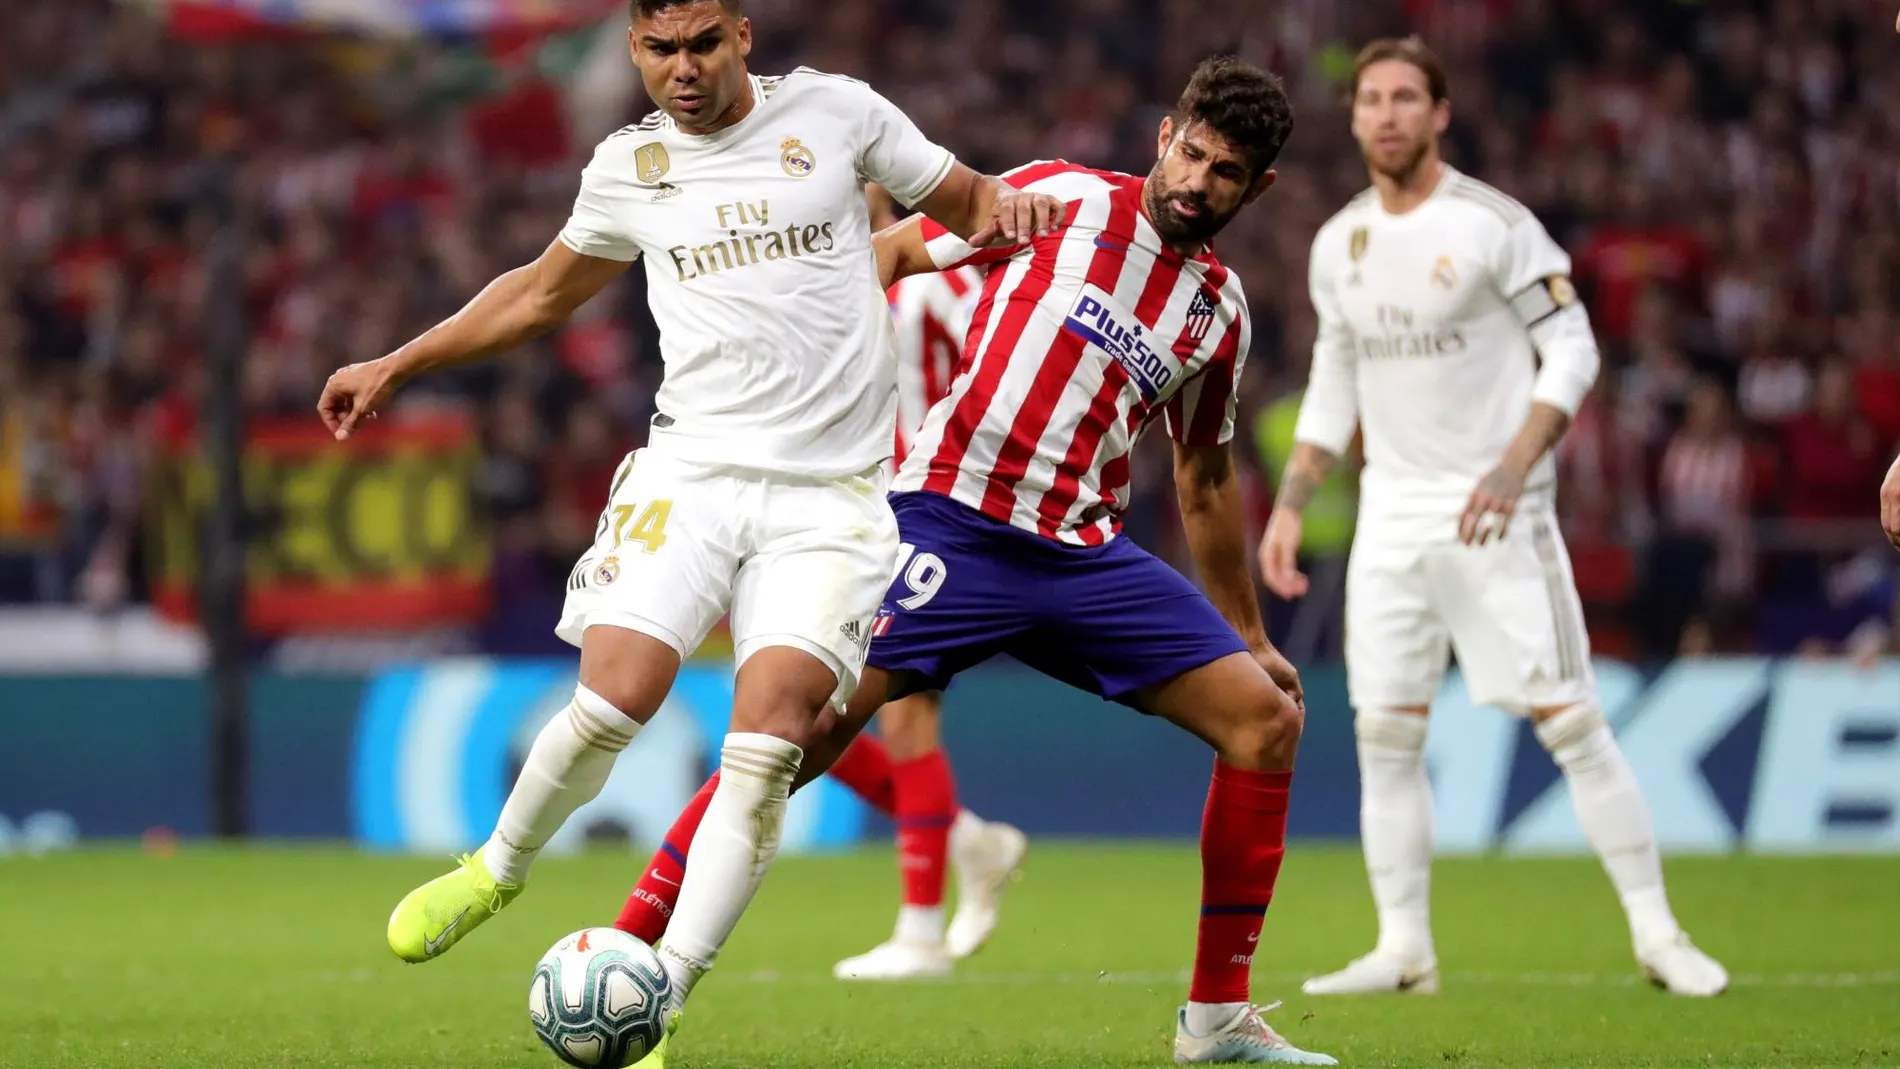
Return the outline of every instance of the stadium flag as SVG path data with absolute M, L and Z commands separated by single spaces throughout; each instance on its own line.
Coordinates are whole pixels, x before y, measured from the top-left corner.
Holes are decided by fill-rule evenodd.
M 248 511 L 247 610 L 250 629 L 264 635 L 317 632 L 387 632 L 479 623 L 490 610 L 491 538 L 476 495 L 480 452 L 472 423 L 455 415 L 370 423 L 339 444 L 314 420 L 259 420 L 247 428 L 244 467 Z M 212 473 L 193 435 L 168 440 L 155 464 L 146 538 L 154 605 L 168 617 L 195 620 L 202 530 L 212 504 Z

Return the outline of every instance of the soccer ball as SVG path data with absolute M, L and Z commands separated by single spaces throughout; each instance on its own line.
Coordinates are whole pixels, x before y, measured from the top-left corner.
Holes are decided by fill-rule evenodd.
M 537 964 L 529 992 L 529 1011 L 535 1033 L 562 1060 L 581 1069 L 622 1069 L 643 1059 L 665 1036 L 671 981 L 654 950 L 640 939 L 612 928 L 590 928 L 571 934 L 555 944 Z

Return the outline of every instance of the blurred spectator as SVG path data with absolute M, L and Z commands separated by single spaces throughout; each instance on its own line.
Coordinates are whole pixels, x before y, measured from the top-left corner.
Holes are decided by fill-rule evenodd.
M 1872 427 L 1857 407 L 1852 368 L 1838 360 L 1830 360 L 1818 370 L 1812 409 L 1790 422 L 1784 435 L 1789 489 L 1786 499 L 1786 515 L 1795 520 L 1852 521 L 1866 517 L 1871 487 L 1878 487 L 1886 466 L 1886 457 Z
M 972 165 L 993 171 L 1053 155 L 1142 174 L 1152 165 L 1154 128 L 1196 59 L 1233 49 L 1286 77 L 1300 117 L 1267 206 L 1246 214 L 1222 240 L 1222 257 L 1245 279 L 1256 326 L 1241 417 L 1270 443 L 1284 437 L 1312 324 L 1302 268 L 1312 233 L 1366 181 L 1340 102 L 1352 51 L 1371 35 L 1420 30 L 1451 66 L 1453 161 L 1527 202 L 1571 250 L 1605 346 L 1602 379 L 1563 447 L 1563 516 L 1598 599 L 1636 598 L 1647 648 L 1658 653 L 1749 644 L 1738 624 L 1760 583 L 1753 544 L 1773 562 L 1804 554 L 1825 565 L 1793 585 L 1779 564 L 1766 569 L 1776 597 L 1832 605 L 1824 580 L 1869 536 L 1876 469 L 1900 443 L 1900 93 L 1882 6 L 1866 0 L 1699 4 L 1625 0 L 1098 0 L 773 0 L 752 5 L 760 72 L 806 64 L 866 78 Z M 240 289 L 251 328 L 241 389 L 253 417 L 301 420 L 330 369 L 379 354 L 450 313 L 495 275 L 536 255 L 559 229 L 595 133 L 576 134 L 559 53 L 588 51 L 588 42 L 260 42 L 208 46 L 171 40 L 140 6 L 95 0 L 0 0 L 0 513 L 0 601 L 64 600 L 109 605 L 144 596 L 141 499 L 159 443 L 187 435 L 199 416 L 207 325 L 224 294 L 210 272 L 217 156 L 235 152 L 241 200 L 254 227 Z M 495 522 L 497 603 L 556 595 L 575 548 L 589 537 L 621 451 L 642 441 L 660 371 L 639 271 L 595 300 L 569 328 L 500 363 L 413 385 L 398 406 L 458 406 L 478 414 L 487 451 L 478 489 Z M 1145 442 L 1134 475 L 1130 535 L 1179 561 L 1164 441 Z M 1277 478 L 1278 446 L 1245 457 L 1249 487 Z M 1797 528 L 1817 520 L 1838 530 L 1825 553 Z M 501 613 L 497 626 L 546 630 Z M 646 110 L 628 99 L 620 123 Z
M 1662 456 L 1657 503 L 1662 526 L 1646 565 L 1643 618 L 1650 652 L 1663 655 L 1677 648 L 1677 637 L 1703 604 L 1706 590 L 1713 588 L 1729 601 L 1744 593 L 1750 579 L 1750 509 L 1752 488 L 1747 445 L 1735 426 L 1727 393 L 1718 381 L 1706 378 L 1697 381 L 1690 393 L 1682 427 L 1673 434 Z

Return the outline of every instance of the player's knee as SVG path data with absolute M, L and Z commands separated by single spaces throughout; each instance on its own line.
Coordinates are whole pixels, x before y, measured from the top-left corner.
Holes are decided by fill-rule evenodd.
M 1540 742 L 1560 763 L 1592 757 L 1599 751 L 1616 746 L 1606 718 L 1596 702 L 1583 702 L 1552 711 L 1550 715 L 1533 715 L 1536 722 L 1534 731 Z
M 1356 710 L 1354 721 L 1355 736 L 1360 746 L 1384 750 L 1417 753 L 1425 748 L 1428 730 L 1428 721 L 1421 711 L 1374 707 L 1369 707 Z
M 664 700 L 677 674 L 680 656 L 671 646 L 646 634 L 616 627 L 596 627 L 588 630 L 583 641 L 580 675 L 580 681 L 586 689 L 633 721 L 644 724 L 650 720 Z
M 730 731 L 770 735 L 798 746 L 803 750 L 812 751 L 821 750 L 828 726 L 823 704 L 815 706 L 803 696 L 791 692 L 762 698 L 735 708 Z
M 1274 770 L 1292 768 L 1304 724 L 1304 713 L 1301 707 L 1276 687 L 1268 685 L 1248 697 L 1221 747 L 1223 760 L 1237 767 L 1260 770 Z

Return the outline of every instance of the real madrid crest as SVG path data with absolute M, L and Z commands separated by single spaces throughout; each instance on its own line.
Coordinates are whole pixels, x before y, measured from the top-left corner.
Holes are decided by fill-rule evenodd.
M 1455 288 L 1458 278 L 1455 266 L 1448 255 L 1440 255 L 1434 263 L 1429 276 L 1431 282 L 1441 288 L 1450 289 Z
M 657 183 L 670 170 L 670 159 L 665 145 L 657 141 L 640 146 L 635 153 L 636 173 L 641 182 L 649 184 Z
M 796 138 L 787 138 L 781 142 L 781 166 L 788 175 L 798 178 L 808 177 L 815 170 L 816 160 L 814 154 Z
M 617 556 L 608 556 L 597 565 L 594 572 L 594 581 L 597 586 L 607 586 L 616 581 L 620 572 L 620 565 Z
M 1358 227 L 1353 230 L 1350 237 L 1349 255 L 1352 261 L 1356 262 L 1362 259 L 1366 252 L 1369 240 L 1369 232 L 1367 227 Z

